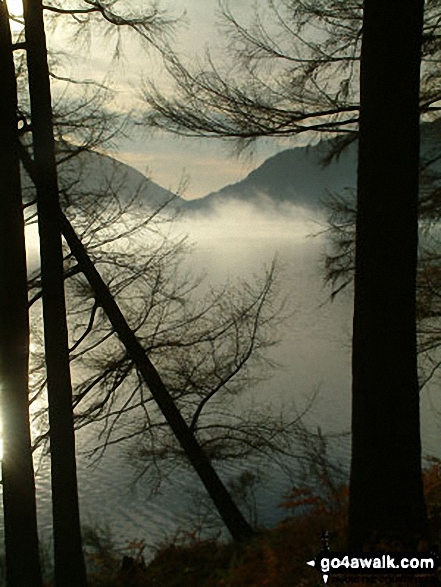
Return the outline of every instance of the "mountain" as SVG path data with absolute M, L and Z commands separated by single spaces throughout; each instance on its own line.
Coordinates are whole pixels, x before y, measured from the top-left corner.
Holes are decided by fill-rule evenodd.
M 318 210 L 329 194 L 345 194 L 349 191 L 355 194 L 356 185 L 357 143 L 352 143 L 327 165 L 323 165 L 323 160 L 329 153 L 331 141 L 322 141 L 314 145 L 298 147 L 282 151 L 265 161 L 242 180 L 195 200 L 185 200 L 157 184 L 135 169 L 108 156 L 94 152 L 85 152 L 68 159 L 59 166 L 61 188 L 68 186 L 73 198 L 81 198 L 84 193 L 94 194 L 113 193 L 121 203 L 128 202 L 136 195 L 136 204 L 151 212 L 169 202 L 166 209 L 173 213 L 177 210 L 188 212 L 207 212 L 222 204 L 234 201 L 242 201 L 264 207 L 287 203 Z M 422 124 L 422 155 L 434 161 L 441 150 L 441 121 Z M 441 173 L 441 159 L 431 165 L 433 170 Z
M 243 180 L 225 187 L 202 198 L 188 201 L 184 204 L 185 209 L 191 211 L 206 211 L 221 203 L 236 200 L 259 204 L 267 202 L 278 203 L 287 202 L 304 207 L 316 209 L 321 206 L 328 193 L 341 193 L 348 189 L 356 189 L 356 145 L 353 144 L 346 148 L 340 156 L 332 160 L 330 164 L 325 166 L 322 162 L 328 151 L 330 145 L 329 141 L 322 141 L 316 145 L 300 147 L 285 150 L 268 159 L 253 171 Z
M 242 180 L 198 199 L 185 202 L 184 209 L 191 211 L 208 211 L 223 203 L 238 201 L 253 203 L 260 206 L 288 203 L 312 209 L 319 209 L 329 194 L 345 195 L 350 191 L 355 194 L 356 186 L 357 152 L 357 141 L 354 142 L 343 150 L 339 157 L 334 157 L 328 165 L 323 164 L 324 159 L 329 153 L 332 142 L 323 140 L 314 145 L 292 148 L 278 153 L 265 161 Z M 433 172 L 441 173 L 441 119 L 428 123 L 423 123 L 421 127 L 421 152 L 424 159 L 432 161 L 431 168 Z
M 149 179 L 144 175 L 130 166 L 101 153 L 86 151 L 81 152 L 72 157 L 68 157 L 73 151 L 59 150 L 57 155 L 60 190 L 62 204 L 68 206 L 76 201 L 80 203 L 88 198 L 93 211 L 93 198 L 114 198 L 123 206 L 136 198 L 136 206 L 146 207 L 146 213 L 150 213 L 169 202 L 167 209 L 174 211 L 182 206 L 183 199 Z M 33 198 L 33 188 L 29 178 L 24 177 L 25 198 L 29 201 Z

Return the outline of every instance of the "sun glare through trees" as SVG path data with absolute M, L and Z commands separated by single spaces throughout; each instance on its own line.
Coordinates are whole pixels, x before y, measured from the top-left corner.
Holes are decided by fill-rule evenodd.
M 12 32 L 18 32 L 23 29 L 23 25 L 19 22 L 23 17 L 23 5 L 21 0 L 7 0 L 7 6 L 10 13 L 11 18 L 10 22 L 11 24 L 11 28 Z

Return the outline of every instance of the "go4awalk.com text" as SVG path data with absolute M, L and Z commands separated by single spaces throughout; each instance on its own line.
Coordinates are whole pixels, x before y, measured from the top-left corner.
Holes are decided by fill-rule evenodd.
M 338 575 L 340 579 L 353 577 L 360 579 L 362 575 L 364 580 L 369 575 L 373 577 L 388 579 L 400 575 L 411 575 L 428 578 L 434 578 L 438 565 L 438 557 L 436 552 L 399 553 L 364 553 L 332 552 L 328 550 L 322 552 L 314 559 L 306 563 L 322 573 L 323 580 L 326 584 L 331 575 Z

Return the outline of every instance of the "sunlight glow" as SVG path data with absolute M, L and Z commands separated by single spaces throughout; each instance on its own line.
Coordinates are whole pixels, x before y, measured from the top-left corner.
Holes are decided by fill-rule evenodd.
M 7 3 L 10 14 L 14 16 L 18 16 L 19 17 L 23 15 L 23 8 L 22 1 L 20 0 L 7 0 Z
M 16 17 L 21 19 L 23 16 L 23 6 L 21 0 L 7 0 L 8 9 L 11 17 Z M 18 32 L 22 30 L 23 26 L 19 23 L 11 19 L 11 28 L 12 32 Z
M 0 462 L 3 458 L 3 440 L 2 427 L 2 423 L 0 420 Z

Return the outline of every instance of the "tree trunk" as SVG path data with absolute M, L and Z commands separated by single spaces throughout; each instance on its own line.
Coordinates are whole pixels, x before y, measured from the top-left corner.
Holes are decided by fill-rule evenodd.
M 69 365 L 68 342 L 64 288 L 63 261 L 60 228 L 60 212 L 53 135 L 51 97 L 45 35 L 41 0 L 24 0 L 25 30 L 34 154 L 41 264 L 43 313 L 49 411 L 54 546 L 55 580 L 56 587 L 84 587 L 87 583 L 83 556 L 79 515 L 72 402 L 72 391 Z
M 4 522 L 6 561 L 6 578 L 8 587 L 38 587 L 42 585 L 39 557 L 35 489 L 29 422 L 28 397 L 28 374 L 29 328 L 24 223 L 21 193 L 17 125 L 17 93 L 10 28 L 5 4 L 0 2 L 0 184 L 0 356 L 1 410 L 3 445 L 2 471 Z
M 349 542 L 351 548 L 362 548 L 382 541 L 397 541 L 402 547 L 413 548 L 426 533 L 426 515 L 422 487 L 416 344 L 415 300 L 418 230 L 417 220 L 419 153 L 419 94 L 420 54 L 424 0 L 395 1 L 391 0 L 365 0 L 361 59 L 359 148 L 356 235 L 356 255 L 353 348 L 352 460 L 350 481 Z
M 93 264 L 80 240 L 75 233 L 67 218 L 62 214 L 62 232 L 73 254 L 77 260 L 78 265 L 93 289 L 97 302 L 101 305 L 114 329 L 150 390 L 152 395 L 186 454 L 191 464 L 200 478 L 217 509 L 221 518 L 235 540 L 242 540 L 250 538 L 253 532 L 214 469 L 210 461 L 197 441 L 175 404 L 160 376 L 146 354 L 144 349 L 127 323 L 116 302 Z

